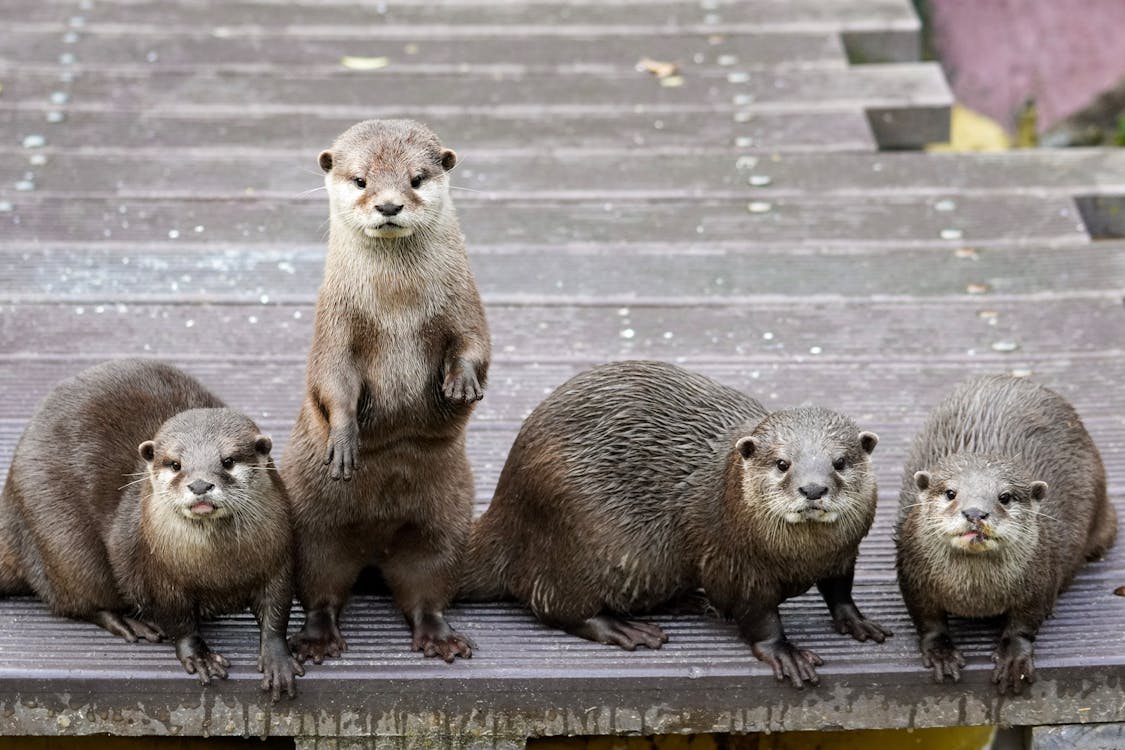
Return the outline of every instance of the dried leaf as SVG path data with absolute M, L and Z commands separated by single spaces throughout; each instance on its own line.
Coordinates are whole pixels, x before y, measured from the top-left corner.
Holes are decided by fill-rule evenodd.
M 382 69 L 389 65 L 389 60 L 385 57 L 374 57 L 346 56 L 341 59 L 341 64 L 346 68 L 354 70 L 369 71 Z
M 679 71 L 678 65 L 673 62 L 658 61 L 650 58 L 644 58 L 637 62 L 636 68 L 638 71 L 647 72 L 655 76 L 659 79 L 666 79 L 677 75 Z

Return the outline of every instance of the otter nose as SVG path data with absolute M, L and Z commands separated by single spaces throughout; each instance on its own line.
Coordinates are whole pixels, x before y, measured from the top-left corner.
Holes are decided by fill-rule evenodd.
M 396 204 L 387 202 L 376 206 L 376 210 L 381 214 L 385 216 L 394 216 L 401 212 L 404 206 L 403 204 Z
M 962 511 L 963 514 L 966 519 L 973 523 L 977 523 L 988 518 L 989 513 L 973 506 L 972 508 L 966 509 Z
M 188 487 L 194 495 L 202 495 L 211 490 L 214 486 L 213 484 L 200 479 L 197 479 L 188 484 Z
M 816 500 L 824 496 L 829 489 L 825 486 L 817 484 L 808 484 L 803 486 L 799 487 L 799 492 L 809 500 Z

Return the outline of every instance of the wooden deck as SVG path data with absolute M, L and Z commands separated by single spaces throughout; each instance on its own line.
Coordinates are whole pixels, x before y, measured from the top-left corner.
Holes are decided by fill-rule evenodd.
M 1090 239 L 1074 197 L 1125 194 L 1125 152 L 1038 152 L 975 156 L 880 151 L 941 138 L 950 96 L 936 65 L 916 62 L 919 26 L 906 0 L 611 0 L 582 2 L 453 0 L 353 4 L 339 1 L 6 0 L 0 17 L 0 473 L 37 402 L 59 380 L 96 361 L 127 355 L 157 356 L 186 368 L 272 433 L 279 457 L 300 400 L 328 216 L 315 156 L 344 127 L 367 116 L 411 116 L 429 122 L 460 155 L 455 196 L 492 329 L 495 358 L 490 389 L 471 426 L 469 446 L 483 509 L 522 417 L 550 390 L 583 367 L 609 359 L 641 357 L 677 361 L 742 389 L 772 407 L 817 403 L 840 409 L 883 438 L 873 458 L 882 490 L 879 520 L 861 550 L 856 598 L 862 609 L 897 632 L 885 645 L 860 645 L 832 633 L 824 605 L 808 594 L 783 608 L 789 634 L 825 657 L 821 687 L 799 693 L 779 684 L 726 624 L 693 617 L 658 618 L 673 639 L 662 651 L 629 654 L 546 630 L 513 605 L 455 607 L 450 619 L 479 643 L 474 659 L 447 667 L 409 652 L 407 631 L 385 597 L 360 596 L 346 613 L 347 657 L 308 670 L 298 700 L 271 708 L 257 690 L 254 629 L 248 614 L 214 624 L 208 636 L 234 663 L 231 680 L 205 691 L 180 672 L 168 645 L 131 647 L 88 625 L 55 619 L 31 599 L 0 602 L 0 733 L 241 734 L 299 736 L 306 745 L 401 747 L 509 746 L 538 735 L 1125 722 L 1125 601 L 1111 592 L 1125 581 L 1125 544 L 1081 574 L 1038 640 L 1039 681 L 1028 698 L 998 699 L 988 683 L 994 627 L 965 621 L 954 631 L 971 663 L 961 685 L 934 686 L 920 664 L 914 636 L 895 584 L 890 530 L 904 450 L 927 410 L 953 383 L 973 372 L 1019 372 L 1054 387 L 1073 401 L 1103 452 L 1113 497 L 1125 518 L 1125 239 Z M 641 57 L 680 62 L 683 85 L 669 86 L 633 67 Z M 343 67 L 344 55 L 387 59 L 386 67 L 363 71 Z

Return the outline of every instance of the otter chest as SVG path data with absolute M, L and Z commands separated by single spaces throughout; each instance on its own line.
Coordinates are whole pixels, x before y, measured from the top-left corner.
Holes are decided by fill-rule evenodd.
M 384 415 L 415 407 L 434 392 L 436 379 L 441 374 L 441 347 L 430 321 L 412 311 L 391 311 L 381 315 L 375 322 L 372 339 L 367 344 L 366 358 L 363 364 L 366 397 L 369 403 L 362 405 Z

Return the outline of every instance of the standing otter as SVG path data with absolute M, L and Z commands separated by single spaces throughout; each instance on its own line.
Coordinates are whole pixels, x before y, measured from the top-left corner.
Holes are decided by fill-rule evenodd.
M 996 663 L 992 678 L 999 692 L 1021 692 L 1025 683 L 1034 683 L 1033 640 L 1060 593 L 1087 559 L 1098 557 L 1111 546 L 1116 534 L 1116 513 L 1107 498 L 1105 472 L 1098 452 L 1075 410 L 1058 394 L 1034 383 L 1007 375 L 973 378 L 959 386 L 933 410 L 914 441 L 905 466 L 896 534 L 898 576 L 905 602 L 918 631 L 923 661 L 940 683 L 947 675 L 957 681 L 965 661 L 949 636 L 947 613 L 971 617 L 1006 616 L 1005 624 L 992 661 Z
M 292 658 L 285 639 L 292 596 L 292 537 L 287 496 L 269 455 L 272 444 L 248 417 L 226 408 L 196 380 L 167 364 L 140 360 L 124 360 L 97 365 L 58 385 L 39 407 L 18 444 L 0 500 L 0 594 L 36 593 L 58 615 L 91 621 L 128 641 L 172 639 L 180 662 L 205 685 L 214 677 L 226 678 L 229 661 L 209 649 L 198 633 L 199 620 L 251 606 L 261 629 L 259 668 L 263 673 L 262 687 L 277 700 L 282 689 L 292 697 L 301 666 Z
M 785 637 L 777 605 L 816 583 L 829 606 L 837 631 L 880 642 L 890 633 L 862 616 L 850 596 L 858 547 L 875 515 L 876 489 L 868 458 L 879 439 L 841 415 L 816 407 L 768 413 L 757 401 L 707 378 L 665 363 L 634 361 L 604 365 L 575 376 L 547 397 L 524 422 L 502 471 L 492 504 L 473 529 L 462 597 L 478 600 L 513 596 L 528 605 L 543 622 L 584 638 L 633 650 L 638 644 L 657 649 L 667 638 L 656 625 L 626 619 L 701 586 L 720 613 L 735 620 L 757 656 L 798 687 L 819 683 L 814 667 L 823 662 L 814 653 L 797 648 Z
M 298 595 L 307 615 L 303 630 L 290 641 L 298 658 L 320 661 L 347 648 L 338 626 L 339 615 L 363 566 L 377 564 L 413 631 L 412 648 L 447 660 L 471 656 L 471 645 L 445 622 L 443 612 L 454 592 L 470 521 L 473 486 L 464 443 L 465 426 L 476 401 L 482 398 L 491 354 L 487 326 L 449 193 L 447 175 L 457 157 L 425 126 L 406 120 L 370 120 L 351 127 L 319 158 L 330 199 L 330 237 L 324 280 L 318 296 L 314 336 L 307 369 L 307 392 L 283 461 L 283 474 L 293 499 L 299 544 Z

